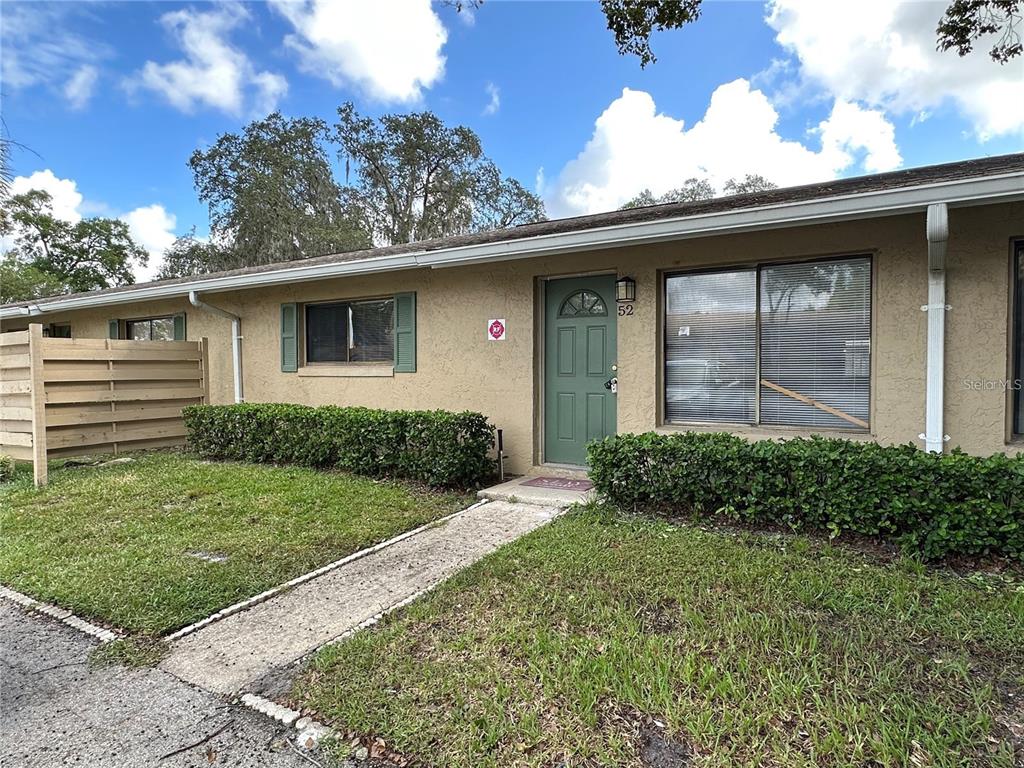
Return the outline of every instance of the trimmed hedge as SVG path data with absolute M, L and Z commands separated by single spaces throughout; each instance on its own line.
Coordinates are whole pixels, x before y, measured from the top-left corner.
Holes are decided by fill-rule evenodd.
M 13 458 L 7 455 L 0 454 L 0 483 L 6 482 L 14 478 L 15 472 L 15 463 Z
M 834 537 L 846 532 L 891 540 L 929 560 L 953 556 L 997 555 L 1024 561 L 1024 458 L 998 454 L 983 459 L 957 451 L 944 454 L 929 454 L 911 445 L 883 446 L 876 443 L 818 438 L 751 442 L 726 433 L 691 433 L 618 435 L 589 445 L 590 476 L 599 492 L 621 507 L 639 510 L 665 511 L 753 524 L 781 525 L 796 531 L 822 531 Z
M 489 453 L 493 445 L 493 428 L 482 414 L 469 412 L 455 413 L 440 411 L 386 411 L 358 407 L 308 406 L 289 404 L 251 403 L 232 405 L 203 405 L 186 407 L 183 412 L 190 447 L 204 457 L 262 463 L 285 463 L 316 467 L 335 467 L 363 475 L 402 478 L 418 481 L 434 487 L 457 488 L 474 487 L 491 478 L 496 470 Z

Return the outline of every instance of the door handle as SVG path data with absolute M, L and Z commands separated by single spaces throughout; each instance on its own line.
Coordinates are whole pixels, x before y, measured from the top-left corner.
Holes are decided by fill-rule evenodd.
M 617 394 L 617 384 L 618 382 L 617 377 L 612 377 L 604 383 L 604 387 L 609 390 L 614 394 Z

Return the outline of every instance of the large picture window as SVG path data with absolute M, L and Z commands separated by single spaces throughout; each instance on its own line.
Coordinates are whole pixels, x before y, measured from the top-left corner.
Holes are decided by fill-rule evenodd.
M 1015 249 L 1014 266 L 1015 283 L 1014 290 L 1014 311 L 1013 394 L 1013 431 L 1016 436 L 1024 435 L 1024 242 L 1018 242 Z
M 306 361 L 310 363 L 394 362 L 394 300 L 389 298 L 372 300 L 306 305 Z
M 665 350 L 665 414 L 668 422 L 717 422 L 777 425 L 833 429 L 868 429 L 870 402 L 871 261 L 866 257 L 765 266 L 719 271 L 671 275 L 666 278 Z

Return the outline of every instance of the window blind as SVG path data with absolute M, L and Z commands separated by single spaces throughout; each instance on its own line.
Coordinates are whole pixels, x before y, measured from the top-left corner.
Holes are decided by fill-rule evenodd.
M 868 427 L 870 401 L 870 260 L 865 257 L 848 260 L 768 266 L 761 269 L 760 302 L 760 421 L 766 424 L 842 429 Z
M 665 348 L 665 406 L 667 421 L 696 422 L 753 422 L 755 413 L 757 324 L 756 319 L 757 278 L 755 269 L 669 276 L 666 280 Z
M 394 357 L 394 303 L 392 299 L 310 305 L 306 307 L 307 362 L 392 362 Z

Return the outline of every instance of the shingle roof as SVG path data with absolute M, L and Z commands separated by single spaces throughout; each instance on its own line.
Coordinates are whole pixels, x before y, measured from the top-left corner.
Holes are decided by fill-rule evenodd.
M 672 203 L 552 220 L 509 228 L 307 258 L 300 261 L 280 262 L 202 275 L 111 288 L 90 292 L 90 295 L 108 294 L 148 286 L 166 286 L 206 279 L 270 272 L 297 265 L 317 265 L 359 261 L 388 256 L 436 251 L 466 246 L 505 242 L 546 235 L 568 233 L 621 225 L 769 207 L 779 205 L 892 190 L 1024 171 L 1024 153 L 1019 153 L 908 169 L 886 173 L 839 179 L 826 182 L 716 198 L 704 201 Z M 23 306 L 47 301 L 41 299 L 2 305 L 6 307 Z M 67 294 L 59 298 L 64 299 L 83 294 Z

